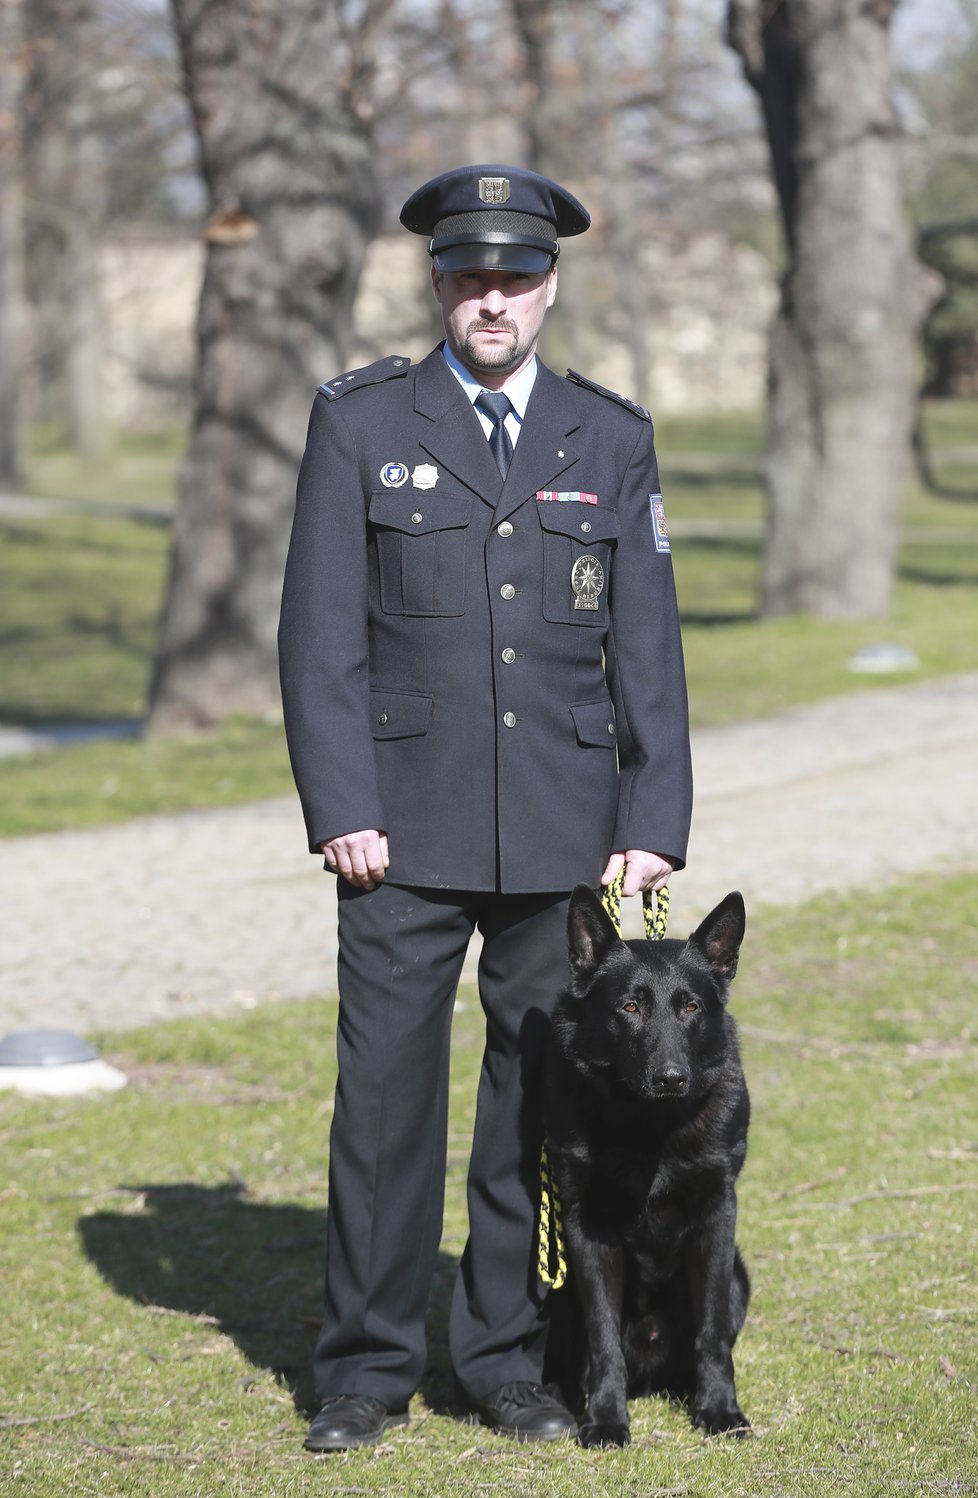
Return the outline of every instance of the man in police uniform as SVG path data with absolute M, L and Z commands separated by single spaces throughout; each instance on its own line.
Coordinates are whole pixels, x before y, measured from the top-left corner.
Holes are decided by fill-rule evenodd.
M 314 1363 L 319 1411 L 305 1443 L 320 1452 L 375 1442 L 390 1425 L 402 1424 L 425 1367 L 424 1316 L 442 1227 L 452 1003 L 468 940 L 477 926 L 483 937 L 478 983 L 488 1025 L 468 1183 L 469 1235 L 455 1286 L 448 1334 L 461 1390 L 486 1424 L 523 1440 L 572 1434 L 572 1417 L 541 1383 L 546 1320 L 534 1253 L 540 1133 L 535 1086 L 548 1015 L 566 974 L 566 896 L 577 881 L 607 881 L 626 864 L 625 895 L 661 886 L 684 858 L 691 799 L 685 681 L 669 549 L 648 412 L 572 373 L 560 379 L 534 356 L 544 316 L 556 297 L 558 238 L 584 232 L 590 217 L 559 185 L 523 169 L 491 165 L 453 169 L 420 188 L 403 207 L 402 224 L 427 237 L 446 340 L 418 365 L 396 356 L 324 383 L 312 410 L 285 582 L 280 642 L 287 735 L 311 847 L 339 877 L 339 1075 L 331 1134 L 325 1316 Z

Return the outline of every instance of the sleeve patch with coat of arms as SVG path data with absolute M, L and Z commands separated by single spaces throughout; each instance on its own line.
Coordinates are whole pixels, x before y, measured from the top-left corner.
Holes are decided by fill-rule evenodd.
M 662 494 L 658 492 L 650 495 L 650 515 L 653 538 L 658 552 L 671 552 Z

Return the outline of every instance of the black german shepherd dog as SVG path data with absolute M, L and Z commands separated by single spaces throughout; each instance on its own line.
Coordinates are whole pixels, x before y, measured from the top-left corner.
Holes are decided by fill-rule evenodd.
M 746 1156 L 749 1102 L 733 1021 L 725 1007 L 746 926 L 741 894 L 730 893 L 687 940 L 621 941 L 594 891 L 580 884 L 572 895 L 568 916 L 570 980 L 554 1012 L 545 1083 L 546 1134 L 562 1212 L 569 1268 L 569 1288 L 553 1296 L 547 1373 L 580 1408 L 585 1385 L 588 1405 L 577 1437 L 583 1446 L 624 1445 L 630 1440 L 627 1397 L 665 1392 L 689 1402 L 694 1425 L 711 1434 L 749 1429 L 735 1392 L 732 1347 L 746 1317 L 749 1279 L 735 1243 L 736 1211 L 735 1182 Z

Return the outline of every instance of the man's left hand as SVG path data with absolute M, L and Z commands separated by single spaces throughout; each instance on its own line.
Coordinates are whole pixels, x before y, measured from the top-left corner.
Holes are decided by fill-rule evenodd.
M 622 892 L 623 897 L 630 897 L 645 889 L 657 890 L 666 885 L 675 868 L 672 861 L 656 853 L 642 850 L 631 849 L 612 853 L 601 879 L 603 885 L 610 885 L 624 864 L 625 876 Z

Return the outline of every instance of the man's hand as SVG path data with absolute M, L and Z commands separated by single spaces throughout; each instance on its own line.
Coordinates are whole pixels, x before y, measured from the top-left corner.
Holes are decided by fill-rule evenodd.
M 645 889 L 658 890 L 667 883 L 674 870 L 674 864 L 668 859 L 656 853 L 642 850 L 631 849 L 612 853 L 601 879 L 603 885 L 610 885 L 624 864 L 625 876 L 622 892 L 623 897 L 630 897 Z
M 389 863 L 388 840 L 385 834 L 373 828 L 338 836 L 320 844 L 327 866 L 358 888 L 371 891 L 382 881 Z

